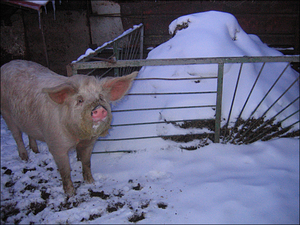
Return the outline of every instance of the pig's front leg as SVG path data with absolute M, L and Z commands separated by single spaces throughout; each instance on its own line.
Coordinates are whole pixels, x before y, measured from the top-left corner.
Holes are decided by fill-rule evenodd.
M 93 183 L 94 181 L 94 180 L 91 173 L 91 155 L 93 150 L 94 144 L 97 138 L 93 138 L 90 140 L 82 140 L 78 143 L 76 147 L 77 155 L 78 159 L 82 162 L 82 169 L 84 181 L 88 183 Z
M 68 148 L 63 149 L 55 147 L 56 146 L 49 146 L 49 150 L 52 154 L 56 163 L 62 179 L 63 187 L 65 193 L 69 196 L 71 196 L 75 194 L 75 190 L 71 179 L 71 171 L 68 153 Z

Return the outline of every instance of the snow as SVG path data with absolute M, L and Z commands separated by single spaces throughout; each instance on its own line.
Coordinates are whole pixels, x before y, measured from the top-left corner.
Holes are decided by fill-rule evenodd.
M 1 116 L 1 223 L 72 224 L 90 223 L 95 224 L 128 224 L 136 222 L 144 224 L 189 223 L 225 223 L 240 224 L 244 223 L 291 224 L 299 223 L 299 138 L 281 138 L 265 142 L 259 141 L 249 145 L 217 144 L 213 143 L 193 151 L 182 150 L 181 146 L 198 145 L 197 140 L 187 143 L 178 143 L 157 138 L 111 142 L 104 139 L 96 143 L 92 157 L 92 172 L 96 182 L 92 184 L 85 184 L 82 178 L 81 163 L 77 161 L 75 151 L 69 153 L 72 170 L 72 179 L 76 188 L 77 195 L 68 199 L 63 193 L 62 183 L 54 161 L 45 143 L 38 142 L 40 153 L 36 154 L 29 150 L 29 161 L 25 162 L 19 159 L 16 143 Z M 178 30 L 173 38 L 152 50 L 147 58 L 173 58 L 192 57 L 281 55 L 282 54 L 262 43 L 257 36 L 246 34 L 231 14 L 210 11 L 181 17 L 171 23 L 169 29 L 171 33 L 175 32 L 177 25 L 188 24 L 185 29 Z M 214 110 L 210 107 L 198 109 L 180 110 L 155 110 L 114 113 L 113 124 L 125 124 L 131 122 L 145 122 L 160 121 L 160 124 L 130 127 L 122 126 L 113 128 L 107 138 L 152 136 L 182 133 L 182 129 L 162 122 L 166 120 L 175 120 L 199 118 L 214 118 Z M 129 96 L 112 107 L 114 111 L 128 108 L 178 106 L 200 104 L 215 104 L 215 96 L 206 93 L 202 99 L 197 95 L 163 95 Z M 139 80 L 135 81 L 130 93 L 152 93 L 190 91 L 208 91 L 216 89 L 216 80 L 203 79 L 198 82 L 187 80 L 174 81 L 150 80 L 145 81 Z M 215 76 L 218 70 L 215 65 L 167 66 L 143 67 L 137 78 L 185 78 Z M 242 72 L 238 93 L 231 119 L 232 122 L 240 110 L 261 65 L 262 64 L 244 64 Z M 254 107 L 277 78 L 284 67 L 284 62 L 267 64 L 249 104 Z M 237 64 L 225 64 L 223 108 L 222 117 L 227 117 L 239 68 Z M 298 75 L 294 70 L 288 67 L 279 83 L 263 103 L 257 114 L 259 116 Z M 267 116 L 273 115 L 297 96 L 300 87 L 295 85 Z M 299 100 L 285 114 L 281 115 L 280 119 L 299 107 Z M 131 153 L 103 153 L 103 151 L 131 150 Z M 184 131 L 188 133 L 198 133 L 200 129 L 195 128 Z M 286 121 L 290 123 L 300 118 L 297 114 Z M 244 116 L 249 116 L 253 107 L 245 109 Z M 28 139 L 24 134 L 24 143 L 28 146 Z M 87 50 L 86 56 L 93 50 Z
M 67 200 L 63 193 L 61 180 L 52 156 L 48 151 L 45 143 L 38 142 L 40 153 L 36 154 L 30 151 L 29 162 L 20 161 L 16 148 L 16 144 L 1 117 L 1 200 L 2 220 L 10 205 L 15 205 L 21 211 L 15 215 L 11 213 L 6 219 L 6 223 L 17 221 L 21 223 L 54 224 L 61 223 L 78 224 L 83 223 L 102 224 L 117 223 L 128 224 L 132 215 L 144 215 L 145 219 L 138 221 L 143 224 L 157 223 L 161 224 L 168 223 L 206 223 L 243 223 L 294 224 L 299 222 L 299 138 L 278 139 L 266 142 L 260 141 L 250 145 L 212 144 L 194 151 L 184 151 L 178 148 L 168 148 L 162 149 L 150 146 L 144 150 L 134 153 L 92 154 L 92 172 L 95 179 L 95 184 L 82 184 L 81 164 L 77 162 L 75 152 L 70 152 L 70 159 L 72 170 L 72 179 L 77 189 L 77 195 Z M 44 209 L 39 212 L 30 209 L 31 204 L 45 204 Z M 103 191 L 107 198 L 91 197 L 89 189 L 99 193 Z M 42 199 L 42 193 L 50 194 L 49 198 Z M 101 141 L 94 148 L 101 148 Z M 11 182 L 15 184 L 10 187 L 5 187 Z M 12 170 L 12 175 L 6 174 L 8 170 Z M 28 172 L 24 173 L 24 168 L 28 168 Z M 29 140 L 24 138 L 27 145 Z M 67 203 L 72 206 L 67 207 Z

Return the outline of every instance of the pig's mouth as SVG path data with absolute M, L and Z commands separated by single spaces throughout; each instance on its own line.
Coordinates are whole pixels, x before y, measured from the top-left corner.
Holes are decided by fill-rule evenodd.
M 104 106 L 100 105 L 97 105 L 93 110 L 92 108 L 91 114 L 92 120 L 97 123 L 105 120 L 108 114 L 107 110 Z

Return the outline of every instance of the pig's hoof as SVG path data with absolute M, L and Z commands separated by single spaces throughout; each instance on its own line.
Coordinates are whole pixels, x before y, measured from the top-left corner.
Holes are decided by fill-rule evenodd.
M 32 148 L 31 146 L 32 151 L 35 153 L 39 153 L 39 152 L 38 148 Z
M 76 194 L 75 191 L 74 187 L 70 188 L 69 187 L 66 191 L 65 189 L 65 194 L 69 197 L 71 197 L 75 195 Z
M 28 161 L 29 158 L 27 152 L 21 152 L 23 153 L 19 153 L 19 156 L 22 160 L 27 161 Z
M 84 181 L 89 184 L 94 183 L 95 182 L 94 178 L 90 175 L 91 176 L 84 176 Z

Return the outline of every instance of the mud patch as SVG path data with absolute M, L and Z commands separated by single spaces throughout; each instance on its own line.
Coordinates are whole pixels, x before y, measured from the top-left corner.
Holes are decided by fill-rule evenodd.
M 129 222 L 135 223 L 144 219 L 145 219 L 145 213 L 143 212 L 141 213 L 136 213 L 134 214 L 130 217 L 128 219 Z

